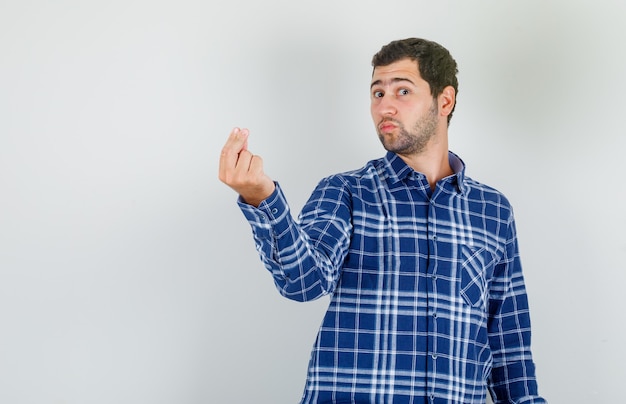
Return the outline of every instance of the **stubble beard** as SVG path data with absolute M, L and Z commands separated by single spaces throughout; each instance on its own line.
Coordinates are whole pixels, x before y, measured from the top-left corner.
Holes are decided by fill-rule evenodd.
M 380 122 L 391 122 L 397 125 L 398 129 L 398 134 L 393 138 L 388 135 L 383 134 L 377 125 L 377 130 L 379 138 L 383 146 L 387 151 L 402 155 L 415 154 L 419 154 L 424 151 L 430 140 L 435 136 L 437 124 L 437 106 L 434 102 L 428 113 L 419 119 L 412 128 L 412 131 L 408 131 L 401 122 L 395 120 L 390 118 L 384 119 Z

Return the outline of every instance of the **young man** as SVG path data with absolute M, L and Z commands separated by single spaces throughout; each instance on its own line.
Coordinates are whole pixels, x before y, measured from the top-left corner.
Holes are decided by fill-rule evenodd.
M 445 48 L 428 40 L 412 38 L 388 43 L 374 56 L 371 89 L 371 115 L 387 155 L 354 171 L 323 178 L 295 222 L 279 185 L 264 174 L 262 160 L 247 150 L 248 130 L 234 128 L 222 151 L 219 178 L 240 194 L 239 205 L 252 227 L 257 248 L 281 295 L 304 302 L 330 293 L 331 300 L 312 353 L 302 403 L 432 403 L 485 404 L 488 388 L 495 403 L 546 403 L 538 394 L 530 345 L 530 320 L 512 210 L 506 198 L 500 192 L 466 177 L 464 162 L 448 150 L 448 125 L 457 101 L 457 64 Z

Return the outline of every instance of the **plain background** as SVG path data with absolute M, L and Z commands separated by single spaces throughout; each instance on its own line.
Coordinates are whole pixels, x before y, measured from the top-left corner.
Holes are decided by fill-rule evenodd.
M 465 159 L 469 176 L 503 190 L 515 207 L 533 323 L 533 345 L 541 392 L 553 403 L 614 403 L 623 401 L 626 358 L 624 316 L 626 306 L 624 152 L 626 5 L 623 1 L 370 1 L 315 0 L 310 2 L 234 0 L 227 2 L 138 0 L 86 1 L 0 0 L 0 404 L 97 404 L 296 403 L 301 395 L 309 353 L 328 299 L 302 304 L 280 298 L 256 254 L 249 227 L 236 206 L 234 192 L 217 180 L 218 155 L 233 126 L 250 127 L 250 150 L 263 156 L 268 174 L 281 183 L 296 215 L 319 179 L 334 172 L 356 168 L 383 154 L 369 117 L 370 56 L 390 40 L 412 36 L 430 38 L 449 48 L 459 64 L 460 92 L 450 130 L 451 148 Z

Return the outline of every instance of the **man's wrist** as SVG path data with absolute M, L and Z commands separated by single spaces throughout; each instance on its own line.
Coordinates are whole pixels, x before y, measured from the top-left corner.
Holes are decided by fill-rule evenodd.
M 262 190 L 248 194 L 240 194 L 242 201 L 250 205 L 258 208 L 263 201 L 273 194 L 276 188 L 274 182 L 272 182 Z

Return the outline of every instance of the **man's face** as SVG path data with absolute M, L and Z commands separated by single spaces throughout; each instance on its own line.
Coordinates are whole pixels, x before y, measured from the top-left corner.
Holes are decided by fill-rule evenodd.
M 386 150 L 402 155 L 417 154 L 423 151 L 429 140 L 435 135 L 439 121 L 437 104 L 430 92 L 430 85 L 420 77 L 417 62 L 409 59 L 403 59 L 389 65 L 376 67 L 373 74 L 371 89 L 371 113 L 379 137 Z

